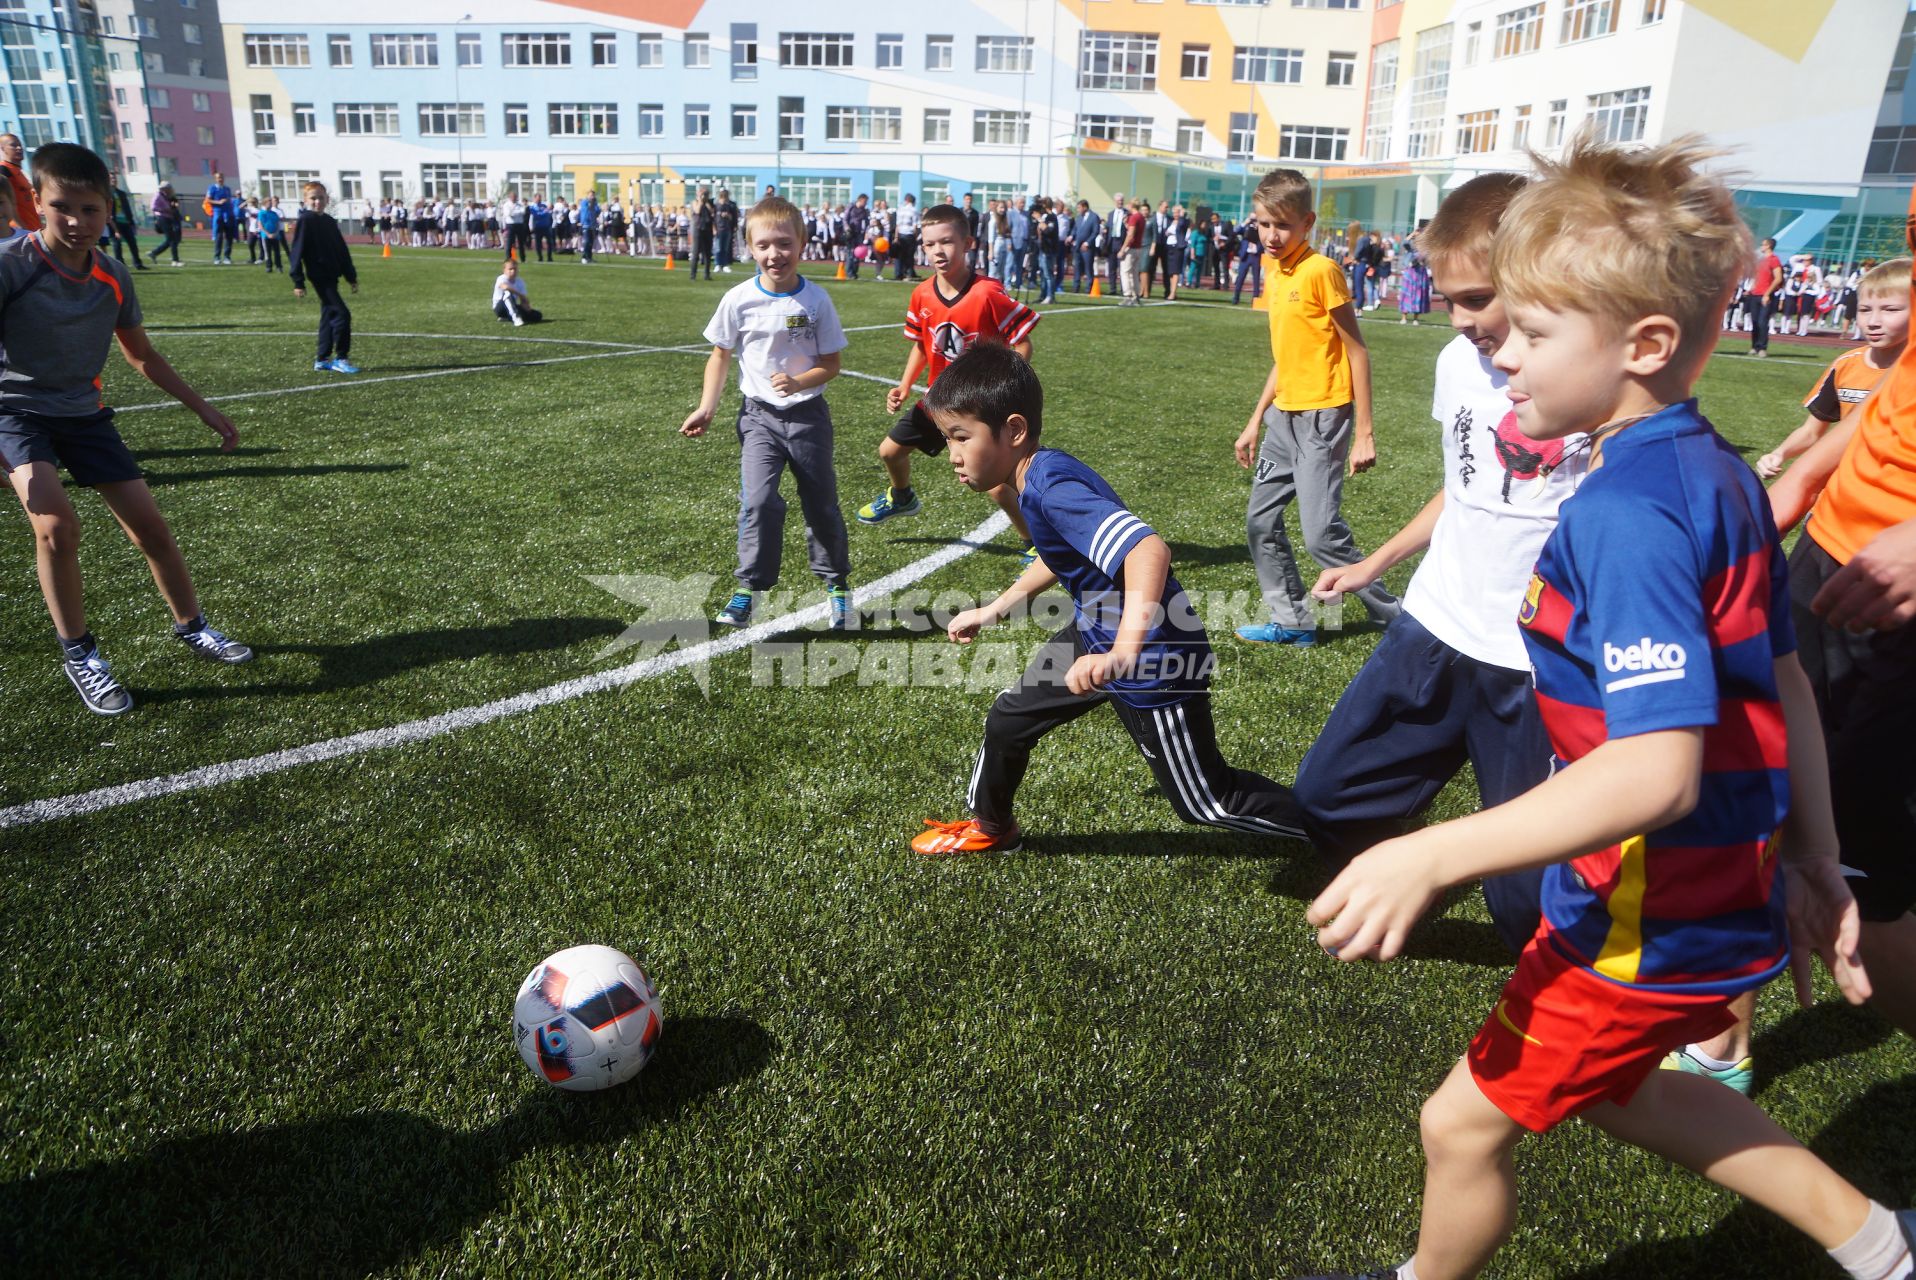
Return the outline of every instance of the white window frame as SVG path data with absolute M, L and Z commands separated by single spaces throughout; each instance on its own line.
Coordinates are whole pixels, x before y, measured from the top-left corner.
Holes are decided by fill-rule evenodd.
M 434 33 L 408 33 L 376 32 L 369 35 L 369 66 L 378 69 L 400 69 L 418 67 L 435 67 L 439 66 L 437 39 Z
M 1111 92 L 1153 92 L 1157 86 L 1159 38 L 1155 33 L 1096 31 L 1083 31 L 1080 38 L 1077 86 L 1081 89 Z
M 1030 112 L 996 109 L 978 109 L 973 112 L 974 125 L 973 144 L 983 146 L 1023 146 L 1029 144 Z
M 779 37 L 779 65 L 783 68 L 848 68 L 855 65 L 854 34 L 849 32 L 780 32 Z
M 352 69 L 354 65 L 353 44 L 351 35 L 347 33 L 328 34 L 328 50 L 329 66 L 338 69 Z
M 684 135 L 687 139 L 708 139 L 712 137 L 711 108 L 709 104 L 686 104 L 683 111 Z
M 955 66 L 955 41 L 952 35 L 926 35 L 925 68 L 928 72 L 952 72 Z
M 976 37 L 975 72 L 991 74 L 1027 74 L 1031 73 L 1034 51 L 1034 38 L 1014 35 L 983 35 Z
M 590 65 L 595 68 L 606 67 L 616 67 L 618 63 L 618 33 L 594 31 L 589 35 Z
M 880 70 L 904 70 L 904 36 L 900 33 L 881 33 L 874 36 L 874 68 Z
M 482 102 L 420 102 L 417 108 L 417 122 L 420 137 L 480 137 L 485 135 L 485 108 Z
M 1211 69 L 1211 46 L 1207 43 L 1183 43 L 1180 50 L 1180 63 L 1179 67 L 1180 79 L 1191 81 L 1209 80 Z
M 926 108 L 923 113 L 922 138 L 927 145 L 947 145 L 951 143 L 951 108 Z
M 902 141 L 902 108 L 891 106 L 828 105 L 825 110 L 825 139 L 834 142 L 866 142 L 881 143 Z
M 1458 114 L 1455 153 L 1460 156 L 1496 152 L 1501 113 L 1498 109 L 1491 109 Z
M 1619 0 L 1566 0 L 1560 27 L 1560 44 L 1569 45 L 1614 34 L 1618 28 Z
M 568 67 L 572 65 L 571 35 L 565 32 L 509 32 L 501 34 L 501 66 L 510 69 Z
M 1176 127 L 1176 149 L 1180 154 L 1198 155 L 1202 154 L 1206 141 L 1206 131 L 1202 120 L 1186 118 L 1178 120 Z
M 1240 46 L 1233 50 L 1233 82 L 1243 84 L 1302 84 L 1305 52 L 1302 48 L 1274 46 Z
M 398 103 L 335 103 L 334 108 L 335 135 L 343 137 L 398 137 L 401 129 Z
M 1538 51 L 1541 47 L 1544 25 L 1544 4 L 1539 2 L 1503 12 L 1496 16 L 1492 37 L 1491 54 L 1493 61 L 1520 56 Z
M 303 34 L 273 33 L 248 33 L 243 36 L 243 56 L 246 67 L 305 67 L 310 65 L 310 49 L 307 36 Z M 150 25 L 150 19 L 135 19 Z
M 684 35 L 682 49 L 682 64 L 685 69 L 709 69 L 712 65 L 712 50 L 710 37 L 708 33 L 688 32 Z
M 1342 163 L 1347 157 L 1351 130 L 1346 127 L 1303 125 L 1281 125 L 1278 158 L 1311 163 Z
M 271 94 L 251 94 L 249 100 L 249 108 L 255 146 L 260 148 L 273 147 L 277 145 L 277 124 Z
M 1249 159 L 1254 158 L 1258 115 L 1254 112 L 1234 112 L 1230 114 L 1227 138 L 1227 154 L 1234 159 Z
M 551 137 L 616 137 L 618 132 L 618 103 L 558 102 L 547 104 L 548 132 Z M 659 135 L 641 135 L 646 136 L 658 136 L 663 134 L 663 107 L 659 107 Z
M 483 67 L 483 36 L 477 32 L 458 32 L 455 36 L 455 66 L 462 68 Z
M 1084 113 L 1077 116 L 1074 122 L 1074 132 L 1081 138 L 1095 138 L 1149 148 L 1151 144 L 1153 117 L 1141 115 L 1122 115 L 1107 113 Z
M 758 138 L 758 104 L 745 104 L 735 103 L 731 105 L 730 120 L 730 129 L 731 137 L 736 140 L 749 140 Z
M 1354 87 L 1357 62 L 1357 54 L 1353 51 L 1332 51 L 1327 54 L 1325 83 L 1327 87 Z
M 1598 142 L 1623 143 L 1639 142 L 1646 138 L 1651 91 L 1648 85 L 1590 95 L 1586 98 L 1586 113 Z

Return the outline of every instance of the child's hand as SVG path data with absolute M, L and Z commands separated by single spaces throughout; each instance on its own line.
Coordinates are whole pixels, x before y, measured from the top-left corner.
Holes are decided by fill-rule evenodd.
M 773 375 L 769 380 L 770 386 L 780 395 L 789 397 L 800 393 L 803 389 L 794 377 L 782 371 Z
M 910 393 L 909 387 L 895 386 L 887 390 L 886 399 L 888 412 L 896 414 Z
M 1067 673 L 1066 681 L 1069 692 L 1081 696 L 1101 690 L 1108 681 L 1127 675 L 1134 665 L 1134 657 L 1107 652 L 1102 654 L 1085 654 L 1077 659 Z
M 1810 955 L 1820 956 L 1845 998 L 1852 1004 L 1862 1004 L 1871 996 L 1871 985 L 1859 954 L 1860 914 L 1836 857 L 1820 857 L 1782 864 L 1788 879 L 1786 898 L 1791 944 L 1791 969 L 1799 1005 L 1807 1009 L 1814 1003 Z
M 688 415 L 679 430 L 680 434 L 687 437 L 698 437 L 705 433 L 713 415 L 712 411 L 701 406 Z
M 1374 437 L 1369 435 L 1359 435 L 1354 438 L 1348 460 L 1347 475 L 1354 475 L 1371 469 L 1376 464 L 1376 451 Z
M 350 290 L 355 296 L 360 292 L 358 283 L 355 281 L 350 283 Z
M 1353 860 L 1311 904 L 1306 918 L 1319 929 L 1318 942 L 1333 957 L 1346 961 L 1373 957 L 1384 962 L 1401 954 L 1410 930 L 1442 889 L 1432 872 L 1432 859 L 1413 836 L 1387 841 Z
M 294 295 L 296 299 L 303 299 L 305 295 L 306 291 L 303 287 L 296 286 L 294 290 Z
M 202 418 L 206 425 L 220 437 L 220 452 L 231 452 L 236 448 L 239 436 L 236 427 L 225 415 L 209 405 Z
M 947 627 L 948 638 L 955 643 L 969 645 L 982 629 L 997 621 L 989 610 L 981 607 L 963 611 L 953 616 Z
M 1236 439 L 1234 449 L 1237 461 L 1240 467 L 1249 469 L 1253 464 L 1258 446 L 1259 420 L 1254 418 L 1244 429 Z
M 1336 566 L 1324 570 L 1311 588 L 1311 594 L 1319 599 L 1342 593 L 1357 592 L 1373 584 L 1381 575 L 1369 568 L 1369 561 L 1365 560 L 1349 566 Z
M 1786 461 L 1779 452 L 1773 451 L 1761 456 L 1755 464 L 1755 468 L 1760 478 L 1767 480 L 1776 477 L 1785 469 Z

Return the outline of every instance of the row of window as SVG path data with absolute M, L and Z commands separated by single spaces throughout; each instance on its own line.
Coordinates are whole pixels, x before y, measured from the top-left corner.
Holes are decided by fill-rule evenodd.
M 147 52 L 123 55 L 120 51 L 110 50 L 107 55 L 109 71 L 118 71 L 129 69 L 128 63 L 137 57 L 136 66 L 143 67 L 148 75 L 168 74 L 164 55 L 159 52 Z M 187 58 L 185 73 L 190 78 L 206 78 L 206 60 L 202 58 Z
M 1113 91 L 1150 91 L 1157 86 L 1160 36 L 1151 33 L 1087 31 L 1080 35 L 1078 88 Z M 1239 83 L 1294 84 L 1304 81 L 1305 50 L 1291 47 L 1247 46 L 1232 49 L 1232 78 Z M 784 33 L 779 36 L 779 66 L 792 68 L 846 68 L 855 65 L 852 33 Z M 501 66 L 567 69 L 573 65 L 573 39 L 567 32 L 500 34 Z M 439 67 L 439 36 L 433 33 L 378 33 L 368 36 L 368 64 L 374 68 Z M 977 35 L 972 70 L 983 73 L 1027 74 L 1033 69 L 1034 38 L 1014 35 Z M 299 34 L 249 34 L 242 39 L 246 64 L 251 67 L 304 67 L 312 65 L 308 36 Z M 1180 53 L 1180 79 L 1210 79 L 1212 54 L 1210 44 L 1184 43 Z M 955 71 L 956 41 L 952 35 L 924 36 L 926 71 Z M 874 64 L 878 70 L 903 69 L 905 36 L 901 34 L 874 35 Z M 588 36 L 592 67 L 619 67 L 621 34 L 597 31 Z M 681 40 L 682 66 L 699 70 L 713 66 L 710 35 L 689 31 Z M 665 67 L 665 43 L 660 33 L 637 34 L 634 66 L 644 69 Z M 756 39 L 739 36 L 730 45 L 735 79 L 756 78 Z M 1354 51 L 1329 53 L 1325 83 L 1332 85 L 1353 85 L 1357 56 Z M 464 32 L 453 36 L 457 67 L 483 66 L 483 36 Z M 353 68 L 357 54 L 354 35 L 333 34 L 326 37 L 329 67 Z
M 1586 117 L 1593 123 L 1598 140 L 1609 142 L 1637 142 L 1646 136 L 1650 94 L 1648 86 L 1590 95 L 1586 98 Z M 1498 109 L 1459 114 L 1457 121 L 1455 152 L 1458 156 L 1498 151 L 1503 113 Z M 1568 117 L 1568 99 L 1560 99 L 1549 102 L 1541 145 L 1546 148 L 1559 147 L 1565 140 Z M 1531 134 L 1534 107 L 1522 104 L 1511 111 L 1507 148 L 1520 151 L 1533 145 Z
M 1541 0 L 1495 14 L 1489 33 L 1489 56 L 1494 61 L 1536 52 L 1542 48 L 1546 24 L 1546 4 Z M 1627 0 L 1566 0 L 1558 22 L 1558 44 L 1570 45 L 1616 33 Z M 1464 66 L 1478 63 L 1484 50 L 1485 24 L 1481 21 L 1466 23 L 1460 60 Z M 1648 26 L 1662 21 L 1667 16 L 1668 0 L 1640 0 L 1639 25 Z
M 152 18 L 141 16 L 132 16 L 127 19 L 127 35 L 143 39 L 158 39 L 160 34 L 158 21 Z M 181 25 L 181 38 L 186 44 L 204 44 L 202 24 L 184 21 Z M 101 33 L 108 36 L 119 34 L 116 30 L 116 19 L 110 15 L 99 19 Z
M 163 110 L 171 108 L 170 90 L 163 87 L 150 87 L 143 90 L 134 90 L 148 107 Z M 195 91 L 190 94 L 191 106 L 195 112 L 205 113 L 212 112 L 211 93 Z M 129 105 L 129 90 L 123 86 L 117 86 L 113 89 L 115 104 L 123 107 Z

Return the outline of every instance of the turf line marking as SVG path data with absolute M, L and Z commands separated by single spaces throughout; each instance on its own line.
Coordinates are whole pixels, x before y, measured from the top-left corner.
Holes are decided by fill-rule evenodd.
M 355 331 L 354 337 L 389 338 L 413 340 L 430 339 L 453 341 L 483 341 L 525 343 L 638 350 L 644 348 L 646 344 L 569 338 L 534 337 L 509 334 L 474 334 L 359 331 Z M 223 337 L 302 337 L 310 340 L 314 336 L 311 330 L 287 331 L 195 329 L 190 327 L 177 329 L 148 328 L 149 335 Z
M 58 819 L 84 816 L 152 798 L 204 789 L 302 766 L 416 743 L 648 679 L 730 653 L 827 619 L 829 604 L 822 602 L 701 643 L 645 658 L 622 667 L 417 720 L 183 772 L 0 809 L 0 829 L 29 826 Z M 861 607 L 888 596 L 977 551 L 1011 523 L 1001 511 L 994 511 L 989 518 L 953 543 L 855 590 L 854 603 Z

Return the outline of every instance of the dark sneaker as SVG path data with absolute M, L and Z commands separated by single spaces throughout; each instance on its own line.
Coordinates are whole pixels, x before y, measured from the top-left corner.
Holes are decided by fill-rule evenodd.
M 250 647 L 232 640 L 211 626 L 202 626 L 199 630 L 183 633 L 176 632 L 178 638 L 197 654 L 208 659 L 228 664 L 239 664 L 252 660 L 254 654 Z
M 63 670 L 89 710 L 99 715 L 110 716 L 121 714 L 133 708 L 133 701 L 129 693 L 112 676 L 108 665 L 95 645 L 83 659 L 63 659 Z
M 722 609 L 714 616 L 714 621 L 722 625 L 738 628 L 746 627 L 750 622 L 753 609 L 753 600 L 750 592 L 736 592 Z
M 851 595 L 847 587 L 840 585 L 832 585 L 827 588 L 827 595 L 830 612 L 829 628 L 834 631 L 846 632 L 858 630 L 859 619 L 852 607 Z

